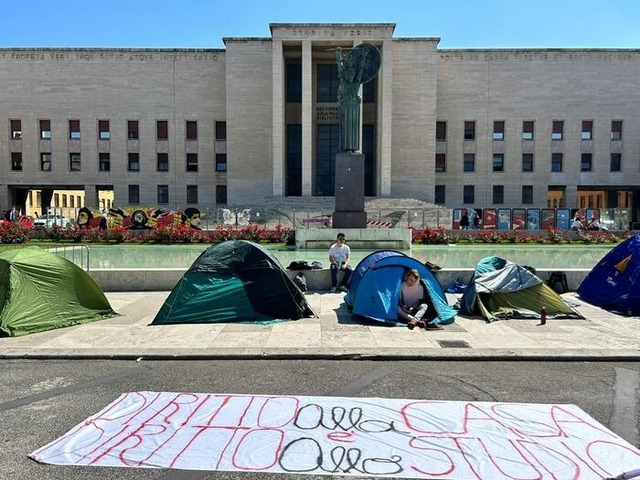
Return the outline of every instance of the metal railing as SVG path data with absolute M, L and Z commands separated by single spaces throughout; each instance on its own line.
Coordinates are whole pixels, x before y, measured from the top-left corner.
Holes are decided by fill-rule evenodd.
M 90 270 L 90 251 L 87 245 L 81 244 L 71 246 L 67 245 L 56 246 L 45 248 L 49 252 L 55 254 L 74 263 L 87 272 Z

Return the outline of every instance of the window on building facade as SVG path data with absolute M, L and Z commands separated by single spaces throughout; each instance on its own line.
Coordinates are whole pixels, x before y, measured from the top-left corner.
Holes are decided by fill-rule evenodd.
M 139 204 L 140 202 L 140 192 L 139 185 L 129 185 L 128 188 L 128 203 L 131 204 Z
M 81 139 L 80 122 L 79 120 L 69 120 L 69 137 L 70 139 L 74 139 L 76 140 Z
M 464 140 L 474 140 L 475 138 L 475 132 L 476 126 L 475 121 L 465 121 L 464 124 Z
M 217 185 L 216 188 L 216 203 L 219 204 L 226 204 L 227 202 L 227 186 L 225 185 Z
M 22 135 L 21 120 L 17 119 L 14 119 L 10 120 L 10 138 L 15 139 L 21 139 Z
M 198 202 L 198 186 L 196 185 L 187 185 L 186 188 L 186 203 L 191 204 L 197 204 Z
M 103 140 L 107 140 L 110 139 L 110 124 L 108 120 L 99 120 L 98 123 L 98 127 L 99 139 Z
M 525 153 L 523 154 L 522 155 L 522 171 L 525 172 L 532 172 L 533 170 L 533 165 L 534 157 L 532 153 Z
M 302 124 L 287 124 L 286 129 L 286 159 L 285 161 L 286 175 L 285 196 L 302 196 Z
M 168 138 L 168 121 L 164 120 L 158 120 L 156 123 L 156 136 L 157 140 L 167 140 Z
M 99 153 L 99 171 L 110 171 L 110 153 Z
M 169 202 L 169 189 L 168 185 L 158 185 L 157 188 L 157 200 L 158 204 L 168 204 Z
M 215 139 L 218 141 L 225 140 L 227 139 L 226 122 L 224 121 L 216 121 L 215 124 Z
M 613 153 L 611 154 L 610 163 L 610 171 L 613 172 L 620 172 L 621 170 L 621 154 L 619 153 Z
M 496 172 L 503 172 L 504 170 L 504 154 L 495 154 L 494 152 L 492 161 L 493 167 L 493 171 Z
M 66 194 L 62 194 L 62 207 L 65 208 L 68 206 L 68 198 Z
M 139 153 L 128 153 L 128 171 L 136 172 L 140 171 L 140 168 Z
M 500 141 L 504 140 L 505 128 L 505 122 L 503 121 L 494 121 L 493 132 L 493 140 Z
M 472 185 L 464 185 L 463 188 L 463 203 L 466 204 L 473 204 L 475 201 L 475 187 Z
M 552 124 L 552 140 L 563 140 L 564 121 L 560 120 L 554 120 Z
M 562 172 L 563 168 L 563 154 L 561 153 L 554 153 L 552 154 L 551 165 L 551 171 L 554 172 Z
M 523 130 L 522 139 L 525 140 L 533 140 L 534 138 L 534 121 L 523 121 Z
M 622 138 L 622 126 L 623 122 L 620 120 L 613 120 L 611 123 L 611 140 L 621 140 Z
M 70 163 L 70 171 L 81 171 L 81 157 L 80 153 L 70 153 L 69 157 Z
M 12 152 L 11 155 L 11 170 L 14 171 L 21 171 L 23 170 L 23 166 L 22 153 L 20 152 Z
M 446 154 L 436 154 L 435 157 L 435 171 L 438 172 L 446 172 Z
M 83 206 L 81 202 L 82 202 L 82 198 L 80 196 L 76 196 L 76 204 L 78 208 L 79 208 Z
M 447 140 L 446 139 L 446 131 L 447 123 L 444 121 L 437 121 L 436 124 L 436 140 L 443 141 Z
M 362 103 L 375 103 L 375 93 L 376 79 L 373 80 L 366 83 L 362 84 Z
M 52 169 L 52 154 L 50 153 L 41 153 L 40 156 L 40 167 L 41 171 L 51 171 Z
M 473 153 L 466 153 L 463 157 L 463 171 L 466 172 L 474 172 L 475 170 L 475 154 Z
M 139 138 L 139 122 L 136 120 L 128 120 L 127 123 L 127 138 L 130 139 L 134 140 Z
M 193 121 L 189 120 L 191 121 L 186 121 L 186 139 L 189 140 L 197 140 L 198 136 L 197 121 Z
M 70 195 L 69 198 L 69 205 L 71 208 L 75 208 L 75 197 L 74 195 Z
M 446 203 L 446 189 L 445 185 L 435 185 L 435 189 L 434 202 L 436 204 L 441 205 Z
M 581 135 L 581 139 L 584 140 L 592 140 L 593 138 L 593 121 L 589 120 L 584 120 L 583 122 L 582 120 Z
M 196 153 L 187 153 L 186 156 L 186 171 L 189 172 L 197 172 L 198 170 L 198 154 Z
M 533 186 L 529 185 L 523 185 L 522 188 L 522 204 L 533 204 Z
M 227 155 L 225 154 L 216 154 L 216 171 L 219 172 L 226 172 L 227 170 Z
M 339 83 L 337 70 L 337 66 L 334 62 L 330 64 L 317 64 L 316 89 L 316 99 L 317 103 L 333 103 L 337 102 L 337 94 Z
M 157 171 L 161 172 L 165 172 L 169 171 L 169 161 L 168 154 L 166 153 L 157 153 Z
M 51 124 L 50 120 L 46 120 L 44 119 L 39 121 L 40 138 L 45 139 L 50 139 L 51 137 Z
M 286 63 L 286 101 L 289 103 L 301 103 L 302 99 L 302 63 Z
M 60 197 L 58 193 L 55 193 L 53 199 L 54 207 L 60 207 Z
M 587 172 L 592 171 L 592 154 L 590 153 L 584 153 L 582 154 L 581 155 L 581 164 L 580 171 L 583 172 Z
M 493 204 L 503 204 L 504 202 L 504 186 L 502 185 L 494 185 L 493 187 L 492 198 Z

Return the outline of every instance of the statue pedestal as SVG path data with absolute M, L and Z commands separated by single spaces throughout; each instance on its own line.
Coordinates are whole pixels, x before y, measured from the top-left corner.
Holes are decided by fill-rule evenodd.
M 332 226 L 334 229 L 355 228 L 365 229 L 367 224 L 367 218 L 364 209 L 364 154 L 345 152 L 341 152 L 336 155 L 335 168 L 335 210 L 332 216 Z

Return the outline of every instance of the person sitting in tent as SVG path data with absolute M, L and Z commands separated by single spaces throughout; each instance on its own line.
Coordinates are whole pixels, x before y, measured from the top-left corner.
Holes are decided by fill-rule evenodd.
M 443 329 L 443 327 L 433 322 L 426 322 L 422 319 L 427 313 L 430 303 L 428 295 L 423 284 L 420 280 L 420 275 L 417 269 L 410 269 L 404 273 L 398 305 L 398 316 L 400 320 L 406 322 L 409 329 L 413 329 L 417 326 L 421 328 L 432 329 Z

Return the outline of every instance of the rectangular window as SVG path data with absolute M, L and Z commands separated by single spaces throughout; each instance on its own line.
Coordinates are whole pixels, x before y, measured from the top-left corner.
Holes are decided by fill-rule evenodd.
M 186 203 L 191 204 L 197 204 L 198 202 L 198 186 L 196 185 L 187 185 L 186 188 Z
M 65 208 L 68 206 L 68 198 L 66 194 L 62 194 L 62 207 Z
M 440 205 L 442 205 L 446 203 L 446 190 L 445 185 L 435 185 L 435 194 L 434 203 Z
M 466 172 L 474 172 L 475 170 L 475 154 L 473 153 L 466 153 L 463 157 L 463 171 Z
M 219 172 L 226 172 L 227 170 L 227 155 L 225 154 L 216 154 L 216 171 Z
M 225 185 L 216 185 L 216 203 L 219 204 L 226 204 L 227 202 L 227 186 Z
M 436 140 L 445 141 L 446 139 L 446 129 L 447 123 L 443 121 L 437 121 L 436 124 Z
M 197 121 L 186 121 L 186 139 L 189 140 L 197 140 L 198 136 L 197 125 Z
M 128 153 L 128 171 L 136 172 L 141 170 L 140 169 L 139 153 Z
M 140 202 L 140 192 L 139 185 L 129 185 L 128 188 L 128 203 L 131 204 L 139 204 Z
M 186 171 L 189 172 L 197 172 L 198 170 L 198 154 L 196 153 L 187 153 L 186 156 Z
M 10 126 L 11 130 L 10 134 L 10 138 L 15 139 L 21 139 L 22 137 L 21 120 L 16 119 L 12 119 L 11 121 L 10 119 Z
M 136 120 L 131 120 L 127 121 L 127 138 L 130 139 L 138 139 L 139 137 L 139 122 Z
M 581 139 L 584 140 L 592 140 L 593 136 L 593 121 L 587 120 L 582 121 L 581 135 Z
M 622 138 L 622 123 L 624 123 L 620 120 L 613 120 L 611 123 L 611 140 L 621 140 Z
M 552 126 L 552 140 L 563 140 L 564 121 L 553 121 Z
M 525 140 L 533 140 L 534 138 L 534 122 L 532 121 L 523 121 L 523 132 L 522 139 Z
M 475 121 L 465 121 L 464 124 L 464 140 L 474 140 L 475 138 Z
M 475 189 L 473 185 L 467 185 L 463 186 L 463 203 L 466 204 L 473 204 L 475 200 Z
M 99 171 L 110 171 L 110 153 L 99 153 Z
M 289 103 L 302 103 L 302 63 L 287 63 L 286 68 L 286 101 Z
M 216 121 L 215 124 L 215 139 L 219 141 L 222 140 L 226 140 L 227 138 L 226 123 L 225 121 Z
M 70 171 L 81 171 L 81 155 L 78 153 L 70 153 L 69 160 L 70 158 Z
M 563 154 L 561 153 L 554 153 L 552 154 L 551 165 L 551 171 L 554 172 L 562 172 L 563 168 Z
M 435 171 L 438 172 L 446 172 L 446 154 L 436 154 L 435 157 Z
M 70 205 L 68 205 L 72 208 L 75 208 L 75 197 L 74 195 L 70 195 L 69 197 L 69 201 Z
M 157 153 L 157 171 L 161 172 L 165 172 L 169 171 L 169 163 L 168 154 L 166 153 Z
M 504 170 L 504 154 L 493 154 L 493 171 L 496 172 L 503 172 Z
M 168 121 L 164 120 L 160 120 L 156 122 L 156 136 L 157 140 L 167 140 L 168 138 Z
M 60 201 L 59 194 L 55 193 L 57 194 L 54 194 L 54 207 L 60 207 Z
M 50 120 L 40 120 L 39 123 L 40 134 L 40 138 L 45 139 L 50 139 L 51 137 L 51 124 Z
M 610 165 L 610 171 L 613 172 L 620 172 L 621 170 L 621 154 L 619 153 L 613 153 L 611 154 Z
M 504 140 L 505 126 L 505 122 L 503 121 L 494 121 L 493 134 L 493 140 L 500 141 Z
M 76 139 L 76 140 L 81 138 L 80 124 L 80 120 L 69 120 L 69 138 L 72 139 Z
M 339 83 L 338 72 L 336 62 L 328 64 L 317 64 L 316 87 L 316 91 L 317 103 L 333 103 L 337 102 L 337 95 Z
M 373 80 L 362 84 L 362 103 L 375 103 L 375 90 L 376 82 L 377 81 Z
M 533 186 L 529 185 L 523 185 L 522 188 L 522 204 L 533 204 Z
M 103 140 L 107 140 L 110 139 L 110 125 L 108 120 L 98 120 L 99 139 Z
M 522 171 L 525 172 L 532 172 L 533 170 L 533 164 L 534 158 L 533 154 L 529 153 L 526 153 L 522 154 Z
M 580 171 L 583 172 L 588 172 L 592 171 L 592 154 L 590 153 L 583 153 L 581 156 L 581 166 Z
M 504 186 L 502 185 L 494 185 L 493 188 L 493 194 L 492 198 L 493 200 L 493 204 L 503 204 L 504 202 Z
M 168 185 L 158 185 L 157 188 L 157 200 L 158 204 L 168 204 L 169 202 L 169 189 Z
M 40 156 L 40 167 L 42 171 L 51 171 L 52 169 L 52 154 L 50 153 L 41 153 Z
M 12 152 L 11 155 L 11 170 L 14 171 L 22 171 L 23 167 L 22 158 L 22 153 L 20 152 Z

